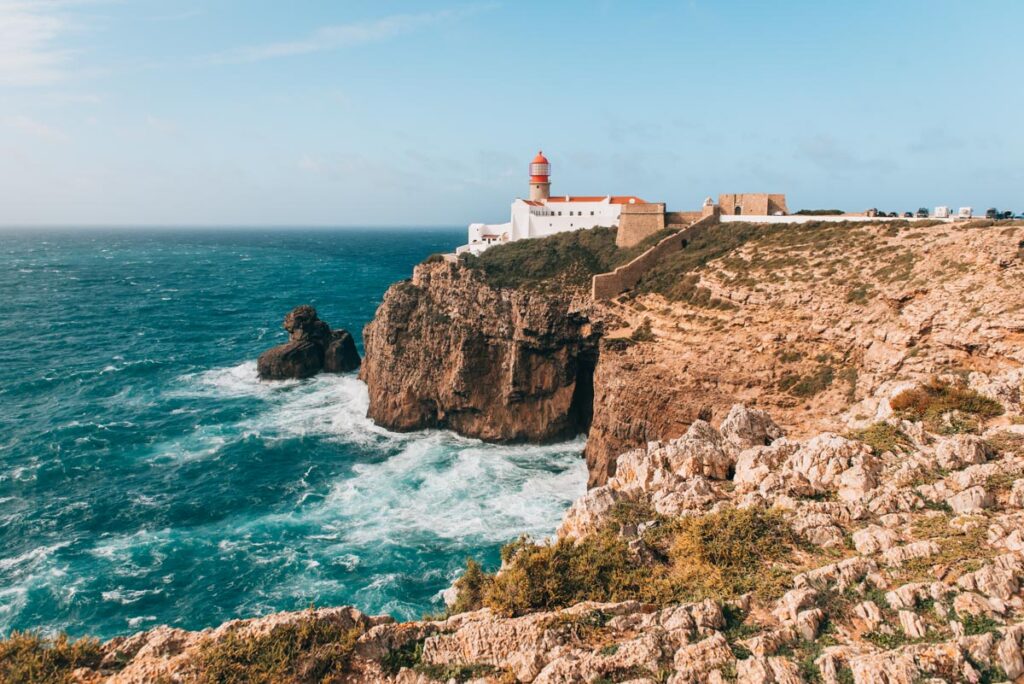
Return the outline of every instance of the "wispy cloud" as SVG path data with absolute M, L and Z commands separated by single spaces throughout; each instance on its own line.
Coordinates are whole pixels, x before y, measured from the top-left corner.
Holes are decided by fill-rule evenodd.
M 497 6 L 493 4 L 486 4 L 431 12 L 393 15 L 374 20 L 323 26 L 304 37 L 296 40 L 268 43 L 232 49 L 207 56 L 203 61 L 223 64 L 253 62 L 333 50 L 382 41 L 433 25 L 459 20 Z
M 58 39 L 70 30 L 70 20 L 60 12 L 61 4 L 43 1 L 0 0 L 0 86 L 24 86 L 45 85 L 60 80 L 64 75 L 71 54 L 57 45 Z
M 38 139 L 50 142 L 66 142 L 71 138 L 63 131 L 30 117 L 22 115 L 17 115 L 4 118 L 0 122 L 6 126 L 15 129 L 22 133 L 31 135 Z

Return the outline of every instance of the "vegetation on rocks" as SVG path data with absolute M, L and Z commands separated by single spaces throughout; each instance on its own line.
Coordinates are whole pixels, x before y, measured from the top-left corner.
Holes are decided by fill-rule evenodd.
M 563 607 L 584 601 L 610 602 L 635 599 L 659 605 L 681 601 L 708 598 L 723 600 L 753 591 L 766 596 L 778 594 L 787 573 L 772 568 L 770 564 L 783 558 L 794 544 L 788 528 L 779 512 L 762 508 L 734 509 L 668 521 L 650 511 L 628 506 L 619 508 L 607 524 L 598 532 L 579 540 L 561 539 L 551 544 L 535 544 L 526 537 L 509 544 L 503 551 L 504 568 L 500 574 L 488 576 L 471 560 L 459 585 L 459 596 L 453 613 L 487 607 L 502 615 L 517 615 Z M 643 563 L 619 532 L 622 521 L 653 520 L 655 521 L 641 539 L 656 561 Z
M 973 390 L 956 386 L 934 378 L 916 387 L 903 391 L 890 401 L 890 405 L 897 415 L 915 420 L 923 421 L 928 429 L 944 434 L 950 434 L 958 432 L 976 432 L 978 427 L 977 420 L 992 418 L 1003 414 L 1003 407 L 998 401 L 984 396 Z
M 547 291 L 565 287 L 588 288 L 593 275 L 610 271 L 634 258 L 671 232 L 664 231 L 648 237 L 638 245 L 623 250 L 615 245 L 616 228 L 595 228 L 590 230 L 583 230 L 557 234 L 543 238 L 524 240 L 493 246 L 478 256 L 467 254 L 460 256 L 461 263 L 468 267 L 482 272 L 489 285 L 501 288 L 526 288 Z
M 0 640 L 0 682 L 19 683 L 62 684 L 74 681 L 71 673 L 80 667 L 98 668 L 102 658 L 100 641 L 90 638 L 71 640 L 64 633 L 54 638 L 46 638 L 36 633 L 14 631 L 6 639 Z
M 276 682 L 331 682 L 345 674 L 353 649 L 361 631 L 354 628 L 346 628 L 333 621 L 317 617 L 312 611 L 306 619 L 272 628 L 267 634 L 255 637 L 239 634 L 236 629 L 216 640 L 211 640 L 202 647 L 198 660 L 198 681 L 222 684 L 240 684 L 257 681 Z
M 875 455 L 880 455 L 886 452 L 897 452 L 907 449 L 912 445 L 910 439 L 899 427 L 883 422 L 877 422 L 865 428 L 851 432 L 850 437 L 869 445 Z

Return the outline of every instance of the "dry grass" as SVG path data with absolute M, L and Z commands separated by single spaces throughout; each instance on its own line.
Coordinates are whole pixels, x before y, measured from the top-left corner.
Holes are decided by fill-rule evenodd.
M 725 510 L 721 512 L 669 521 L 661 519 L 643 538 L 653 560 L 642 562 L 619 531 L 620 526 L 647 517 L 647 511 L 632 508 L 619 511 L 602 530 L 578 540 L 560 540 L 548 545 L 537 545 L 522 538 L 503 549 L 504 570 L 496 576 L 481 576 L 473 569 L 465 603 L 460 593 L 459 609 L 470 610 L 485 606 L 504 616 L 565 607 L 584 601 L 620 601 L 634 599 L 659 605 L 703 598 L 725 600 L 751 591 L 764 598 L 780 595 L 791 578 L 789 572 L 772 564 L 785 558 L 795 544 L 781 513 L 758 508 Z
M 977 431 L 978 422 L 1001 415 L 1004 409 L 998 402 L 969 389 L 954 386 L 936 379 L 933 379 L 914 388 L 903 391 L 891 400 L 891 408 L 900 416 L 924 422 L 931 431 L 948 434 L 956 432 Z M 965 415 L 971 420 L 964 420 Z
M 249 682 L 339 682 L 347 670 L 352 651 L 361 632 L 358 628 L 347 628 L 332 620 L 318 617 L 311 610 L 309 616 L 295 623 L 277 626 L 265 635 L 254 637 L 241 634 L 235 629 L 216 641 L 211 640 L 202 646 L 198 660 L 197 681 L 221 684 L 241 684 Z
M 899 428 L 883 422 L 878 422 L 860 430 L 850 433 L 849 437 L 869 445 L 875 455 L 880 455 L 888 451 L 897 453 L 911 447 L 910 438 Z
M 0 682 L 12 684 L 63 684 L 75 681 L 70 674 L 76 669 L 83 667 L 97 669 L 102 659 L 99 640 L 86 638 L 75 641 L 62 634 L 54 638 L 41 637 L 38 633 L 13 631 L 7 638 L 0 641 Z

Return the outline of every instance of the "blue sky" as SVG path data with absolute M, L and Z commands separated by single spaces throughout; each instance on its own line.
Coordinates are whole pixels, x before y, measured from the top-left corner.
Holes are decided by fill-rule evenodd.
M 471 0 L 446 2 L 213 0 L 0 0 L 0 224 L 249 225 L 447 225 L 506 220 L 510 198 L 526 194 L 526 165 L 540 146 L 553 162 L 553 191 L 577 194 L 635 194 L 685 210 L 720 192 L 786 192 L 791 208 L 905 209 L 939 205 L 1024 209 L 1024 8 L 1020 0 L 754 1 L 737 0 L 544 2 Z

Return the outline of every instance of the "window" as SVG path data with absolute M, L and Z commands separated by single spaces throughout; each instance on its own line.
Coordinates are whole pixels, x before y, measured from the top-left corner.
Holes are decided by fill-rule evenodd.
M 561 216 L 562 214 L 562 213 L 560 210 L 558 213 L 558 216 Z
M 595 212 L 593 211 L 591 211 L 590 214 L 592 216 L 594 216 Z

